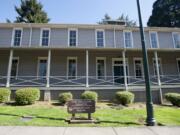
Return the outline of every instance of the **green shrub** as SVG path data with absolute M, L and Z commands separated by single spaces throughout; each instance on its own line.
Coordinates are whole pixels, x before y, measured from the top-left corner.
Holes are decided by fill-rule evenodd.
M 165 99 L 170 102 L 175 106 L 176 106 L 180 107 L 180 94 L 178 93 L 168 93 L 166 94 L 165 95 Z
M 90 91 L 85 91 L 85 92 L 81 94 L 81 98 L 84 99 L 88 99 L 96 101 L 98 100 L 98 94 L 96 92 Z
M 60 104 L 64 104 L 73 99 L 73 97 L 72 93 L 68 92 L 64 93 L 60 93 L 59 96 L 59 100 Z
M 34 104 L 36 100 L 39 100 L 40 96 L 40 90 L 37 88 L 24 88 L 17 90 L 15 94 L 15 100 L 18 105 L 27 105 Z
M 0 88 L 0 103 L 7 102 L 9 100 L 11 92 L 8 88 Z
M 118 104 L 127 105 L 133 102 L 134 100 L 134 94 L 130 92 L 124 91 L 123 92 L 121 91 L 117 92 L 116 92 L 115 96 L 115 100 Z

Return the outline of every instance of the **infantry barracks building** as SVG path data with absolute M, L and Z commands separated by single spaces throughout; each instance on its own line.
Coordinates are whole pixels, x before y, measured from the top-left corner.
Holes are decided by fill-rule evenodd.
M 104 100 L 113 98 L 114 93 L 119 90 L 129 90 L 136 94 L 136 101 L 145 101 L 145 84 L 143 70 L 141 43 L 139 28 L 137 27 L 127 27 L 123 25 L 105 25 L 53 24 L 26 24 L 22 23 L 18 24 L 14 23 L 0 23 L 0 87 L 9 87 L 13 91 L 21 87 L 39 87 L 41 91 L 41 98 L 45 100 L 50 99 L 57 99 L 58 93 L 70 90 L 77 99 L 83 90 L 93 90 L 99 93 L 99 97 Z M 145 30 L 146 43 L 148 50 L 148 54 L 150 74 L 151 85 L 153 93 L 153 100 L 156 102 L 160 102 L 163 94 L 167 92 L 177 92 L 180 88 L 180 29 L 176 28 L 167 28 L 147 27 Z

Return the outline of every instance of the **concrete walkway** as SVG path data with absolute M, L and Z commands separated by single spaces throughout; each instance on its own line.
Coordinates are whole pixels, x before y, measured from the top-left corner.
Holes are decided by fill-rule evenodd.
M 180 135 L 180 127 L 141 127 L 137 128 L 133 127 L 107 127 L 103 128 L 97 127 L 57 127 L 22 127 L 16 126 L 18 127 L 7 126 L 8 127 L 4 126 L 0 127 L 0 135 Z

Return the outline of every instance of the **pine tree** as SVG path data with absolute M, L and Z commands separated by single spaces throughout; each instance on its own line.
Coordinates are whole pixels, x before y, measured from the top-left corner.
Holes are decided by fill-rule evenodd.
M 16 18 L 15 22 L 18 23 L 24 22 L 25 23 L 47 23 L 51 20 L 48 17 L 46 12 L 44 11 L 43 10 L 43 5 L 39 2 L 36 0 L 21 0 L 21 4 L 20 7 L 15 6 L 15 9 L 18 14 L 18 16 Z
M 158 0 L 153 4 L 153 8 L 152 15 L 151 15 L 147 24 L 148 26 L 165 27 L 180 27 L 180 0 Z

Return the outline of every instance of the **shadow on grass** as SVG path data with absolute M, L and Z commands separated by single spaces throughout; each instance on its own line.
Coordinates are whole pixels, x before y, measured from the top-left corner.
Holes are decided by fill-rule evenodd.
M 104 123 L 109 124 L 114 124 L 127 125 L 138 125 L 136 126 L 140 125 L 138 126 L 142 125 L 143 125 L 143 124 L 135 122 L 128 122 L 114 121 L 104 121 L 102 120 L 101 122 L 101 120 L 97 123 L 100 124 Z
M 47 119 L 52 120 L 56 120 L 65 121 L 67 119 L 61 118 L 48 117 L 40 116 L 33 116 L 34 118 Z M 26 116 L 14 114 L 2 113 L 0 113 L 0 115 L 10 116 L 21 117 L 21 118 L 26 117 Z M 28 115 L 27 117 L 29 117 Z

